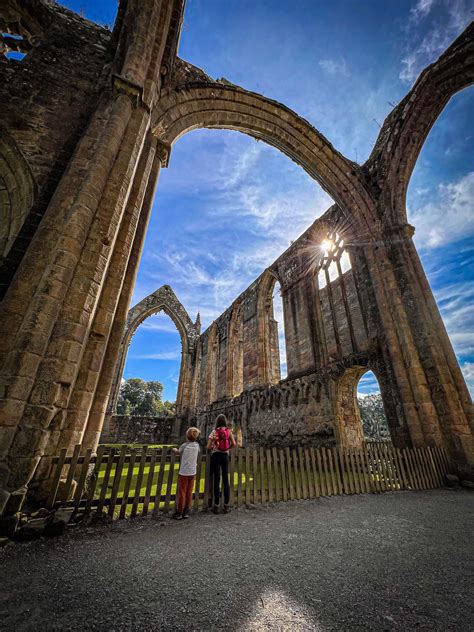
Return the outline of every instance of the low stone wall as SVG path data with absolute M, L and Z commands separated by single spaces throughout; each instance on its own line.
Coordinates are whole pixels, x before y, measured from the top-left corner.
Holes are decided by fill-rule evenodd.
M 165 444 L 176 443 L 180 438 L 184 429 L 183 420 L 175 417 L 148 417 L 117 415 L 108 415 L 105 421 L 100 440 L 100 443 L 132 443 L 155 444 Z
M 224 413 L 235 429 L 240 430 L 244 447 L 272 447 L 331 446 L 336 444 L 336 425 L 338 396 L 337 386 L 341 378 L 350 366 L 367 366 L 374 363 L 374 356 L 366 353 L 351 354 L 346 360 L 333 363 L 323 370 L 308 373 L 299 377 L 288 378 L 274 385 L 257 387 L 246 390 L 237 397 L 216 401 L 197 414 L 195 422 L 205 437 L 214 426 L 217 414 Z

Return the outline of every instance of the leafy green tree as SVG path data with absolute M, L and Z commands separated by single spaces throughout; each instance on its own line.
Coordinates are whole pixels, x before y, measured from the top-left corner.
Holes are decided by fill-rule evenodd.
M 117 407 L 117 413 L 121 415 L 150 416 L 173 416 L 175 413 L 175 403 L 162 401 L 163 385 L 157 381 L 145 381 L 139 378 L 129 378 L 123 382 L 120 391 Z
M 390 438 L 390 434 L 383 405 L 381 394 L 377 393 L 358 398 L 358 403 L 365 437 L 375 439 L 386 439 Z

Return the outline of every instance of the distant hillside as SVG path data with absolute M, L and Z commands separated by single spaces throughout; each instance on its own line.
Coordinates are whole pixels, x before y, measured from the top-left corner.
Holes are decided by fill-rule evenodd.
M 390 433 L 388 428 L 381 395 L 379 394 L 373 394 L 358 398 L 358 402 L 362 419 L 364 434 L 365 437 L 375 439 L 381 439 L 390 438 Z

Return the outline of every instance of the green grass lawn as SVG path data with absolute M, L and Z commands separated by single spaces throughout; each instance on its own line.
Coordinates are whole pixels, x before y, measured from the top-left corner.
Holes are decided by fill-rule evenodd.
M 270 486 L 275 493 L 277 487 L 281 490 L 281 473 L 279 467 L 271 469 L 270 473 L 265 466 L 262 479 L 262 472 L 259 464 L 256 474 L 253 470 L 253 463 L 250 462 L 249 475 L 247 479 L 244 458 L 242 464 L 241 484 L 243 501 L 246 496 L 246 485 L 253 492 L 255 486 L 258 491 L 258 496 L 261 497 L 262 484 L 267 501 Z M 306 469 L 298 467 L 296 471 L 292 465 L 289 479 L 287 480 L 289 493 L 291 483 L 294 489 L 295 497 L 303 497 L 302 491 L 305 486 L 308 490 L 311 484 L 318 485 L 321 493 L 330 486 L 334 489 L 338 489 L 336 477 L 321 473 L 314 478 L 311 473 L 309 479 Z M 139 489 L 137 490 L 139 470 L 138 456 L 133 468 L 133 472 L 130 485 L 127 515 L 131 509 L 131 503 L 136 495 L 145 496 L 151 469 L 150 464 L 145 465 Z M 178 458 L 173 466 L 170 494 L 171 500 L 170 507 L 174 507 L 174 498 L 176 494 L 179 466 Z M 118 498 L 123 498 L 130 465 L 125 464 L 122 470 L 118 490 Z M 161 464 L 157 462 L 153 468 L 153 481 L 150 498 L 154 498 L 157 494 L 158 480 L 160 476 Z M 170 463 L 165 463 L 162 475 L 161 492 L 162 497 L 167 493 L 168 483 L 170 476 Z M 99 497 L 102 489 L 106 472 L 106 462 L 100 466 L 96 488 L 95 497 Z M 106 499 L 111 497 L 117 464 L 113 464 L 107 486 Z M 235 469 L 231 483 L 235 501 L 237 493 L 238 481 L 238 462 L 236 458 L 235 463 Z M 199 486 L 199 492 L 203 494 L 205 485 L 205 467 L 204 462 L 201 466 L 201 474 Z M 362 489 L 363 474 L 354 474 L 354 478 L 358 479 L 360 489 Z M 122 444 L 107 444 L 106 446 L 121 449 Z M 157 448 L 174 446 L 157 444 L 149 447 Z M 137 448 L 142 447 L 142 444 L 133 444 L 129 447 Z M 152 501 L 149 506 L 149 510 L 153 509 L 154 505 Z M 138 514 L 141 514 L 142 504 L 138 508 Z M 347 484 L 347 473 L 343 476 Z M 160 504 L 160 509 L 164 506 L 163 500 Z M 374 482 L 378 477 L 372 476 Z M 300 493 L 296 493 L 299 487 Z M 274 492 L 273 497 L 277 497 Z

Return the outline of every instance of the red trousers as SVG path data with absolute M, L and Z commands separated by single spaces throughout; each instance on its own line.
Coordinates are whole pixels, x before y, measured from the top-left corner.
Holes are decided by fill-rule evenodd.
M 178 512 L 182 512 L 186 508 L 190 508 L 192 503 L 192 499 L 195 476 L 178 475 L 178 493 L 177 506 L 176 508 Z

